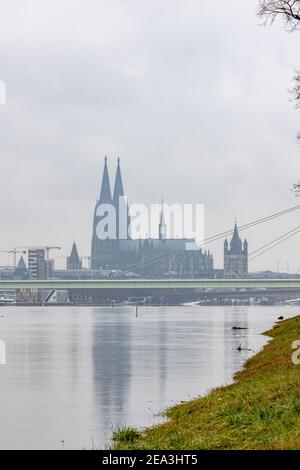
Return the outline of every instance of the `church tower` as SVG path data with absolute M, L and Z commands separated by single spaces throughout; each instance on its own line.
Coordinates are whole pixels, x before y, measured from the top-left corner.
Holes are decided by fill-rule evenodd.
M 98 204 L 111 204 L 112 202 L 111 191 L 109 178 L 107 161 L 107 157 L 105 157 L 104 162 L 104 168 L 103 172 L 101 188 L 99 197 L 98 202 Z
M 67 267 L 66 265 L 67 270 L 81 270 L 82 268 L 82 261 L 79 257 L 78 251 L 77 248 L 75 241 L 74 240 L 72 247 L 71 253 L 70 255 L 67 259 Z
M 97 232 L 97 226 L 99 223 L 107 214 L 101 216 L 97 215 L 97 210 L 101 204 L 107 204 L 112 205 L 113 203 L 111 194 L 111 190 L 108 169 L 107 161 L 107 157 L 105 157 L 104 162 L 104 166 L 102 180 L 99 197 L 96 202 L 95 211 L 94 209 L 93 228 L 92 242 L 91 253 L 91 269 L 97 269 L 104 268 L 108 264 L 110 264 L 110 260 L 107 258 L 111 257 L 113 248 L 110 242 L 113 240 L 103 240 L 98 237 Z
M 237 223 L 235 222 L 232 239 L 229 246 L 227 239 L 225 240 L 224 245 L 224 278 L 243 278 L 247 277 L 248 273 L 248 245 L 247 240 L 241 241 L 238 231 Z
M 164 212 L 164 203 L 162 198 L 160 217 L 159 228 L 159 239 L 162 240 L 166 239 L 166 228 Z
M 120 162 L 120 158 L 117 159 L 117 167 L 115 181 L 113 196 L 113 204 L 115 208 L 116 214 L 116 239 L 125 239 L 130 238 L 129 229 L 130 224 L 129 211 L 127 200 L 125 198 L 122 179 L 121 173 Z

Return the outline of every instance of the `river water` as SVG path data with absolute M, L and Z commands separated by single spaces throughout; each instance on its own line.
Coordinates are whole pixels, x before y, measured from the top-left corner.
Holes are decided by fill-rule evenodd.
M 97 307 L 1 307 L 0 312 L 0 339 L 6 343 L 6 365 L 0 365 L 0 449 L 77 449 L 97 447 L 103 448 L 110 437 L 112 428 L 125 424 L 141 427 L 150 425 L 158 421 L 157 413 L 170 405 L 196 397 L 217 386 L 230 383 L 234 373 L 240 369 L 247 358 L 262 347 L 269 340 L 260 333 L 272 327 L 278 316 L 290 317 L 298 314 L 300 307 L 215 307 L 184 306 L 180 307 L 139 307 L 137 317 L 134 307 L 105 308 Z M 249 329 L 233 331 L 232 326 L 241 326 Z M 239 344 L 252 351 L 237 351 Z

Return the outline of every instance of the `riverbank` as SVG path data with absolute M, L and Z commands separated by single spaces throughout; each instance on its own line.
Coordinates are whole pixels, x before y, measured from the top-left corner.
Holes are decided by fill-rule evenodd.
M 220 449 L 300 449 L 300 366 L 293 365 L 291 358 L 293 352 L 291 346 L 295 340 L 300 340 L 300 316 L 297 317 L 281 322 L 265 333 L 272 338 L 262 351 L 248 361 L 242 371 L 236 374 L 234 383 L 230 386 L 218 388 L 204 397 L 168 409 L 165 414 L 168 419 L 166 423 L 149 428 L 142 432 L 129 428 L 116 430 L 113 435 L 113 449 L 201 449 L 205 450 Z

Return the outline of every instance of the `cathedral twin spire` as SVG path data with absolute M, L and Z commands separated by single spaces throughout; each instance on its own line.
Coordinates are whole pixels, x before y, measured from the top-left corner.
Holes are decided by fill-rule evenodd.
M 121 235 L 119 215 L 123 208 L 120 207 L 120 201 L 122 205 L 125 197 L 124 192 L 121 173 L 120 162 L 119 157 L 117 160 L 117 167 L 114 188 L 112 194 L 110 183 L 109 174 L 108 170 L 107 157 L 105 157 L 104 162 L 104 167 L 99 199 L 97 202 L 97 205 L 106 204 L 110 204 L 114 206 L 116 213 L 116 239 L 123 238 L 124 234 Z M 127 235 L 125 234 L 126 237 L 129 236 L 129 210 L 126 202 L 125 210 L 127 211 Z
M 111 191 L 110 184 L 108 169 L 107 161 L 107 157 L 105 157 L 104 162 L 104 167 L 103 172 L 102 181 L 99 198 L 98 203 L 103 204 L 110 204 L 112 201 Z
M 122 181 L 120 165 L 120 158 L 117 159 L 117 168 L 114 189 L 112 197 L 112 193 L 110 183 L 108 170 L 107 157 L 105 157 L 104 162 L 104 167 L 101 187 L 99 199 L 99 204 L 112 204 L 110 203 L 118 204 L 120 197 L 124 196 L 123 184 Z
M 105 157 L 104 162 L 104 167 L 100 192 L 99 199 L 96 204 L 112 204 L 115 208 L 117 217 L 116 218 L 116 234 L 118 239 L 120 234 L 119 222 L 120 198 L 124 197 L 124 191 L 121 173 L 120 162 L 120 158 L 117 159 L 117 167 L 114 187 L 113 194 L 111 189 L 107 162 L 109 158 Z M 166 227 L 164 213 L 164 204 L 162 199 L 159 226 L 159 239 L 166 239 Z M 130 224 L 130 219 L 128 205 L 127 207 L 127 228 Z M 127 234 L 130 236 L 130 233 Z
M 118 204 L 119 202 L 119 198 L 123 196 L 124 196 L 123 184 L 122 181 L 120 165 L 120 160 L 118 157 L 117 162 L 117 166 L 115 182 L 113 196 L 113 200 L 114 204 Z

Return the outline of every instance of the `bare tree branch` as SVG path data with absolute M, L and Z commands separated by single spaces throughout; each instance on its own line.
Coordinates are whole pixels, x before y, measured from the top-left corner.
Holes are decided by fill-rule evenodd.
M 277 18 L 281 18 L 284 22 L 286 28 L 290 31 L 295 31 L 296 29 L 300 29 L 300 0 L 259 0 L 258 8 L 257 13 L 259 17 L 263 18 L 263 24 L 273 23 Z
M 278 18 L 282 19 L 284 23 L 284 27 L 288 30 L 292 32 L 300 28 L 300 0 L 259 0 L 257 12 L 257 15 L 263 19 L 263 25 L 271 24 Z M 296 70 L 295 76 L 293 80 L 293 87 L 289 91 L 292 100 L 295 104 L 296 109 L 300 109 L 300 70 Z M 300 131 L 297 136 L 297 139 L 300 143 Z
M 289 90 L 291 97 L 291 98 L 293 102 L 294 100 L 296 109 L 300 109 L 300 70 L 296 70 L 296 74 L 293 80 L 294 86 Z
M 293 81 L 294 82 L 294 86 L 289 91 L 291 96 L 291 100 L 294 101 L 296 110 L 297 109 L 300 109 L 300 70 L 297 70 Z M 297 139 L 300 143 L 300 131 L 297 135 Z

